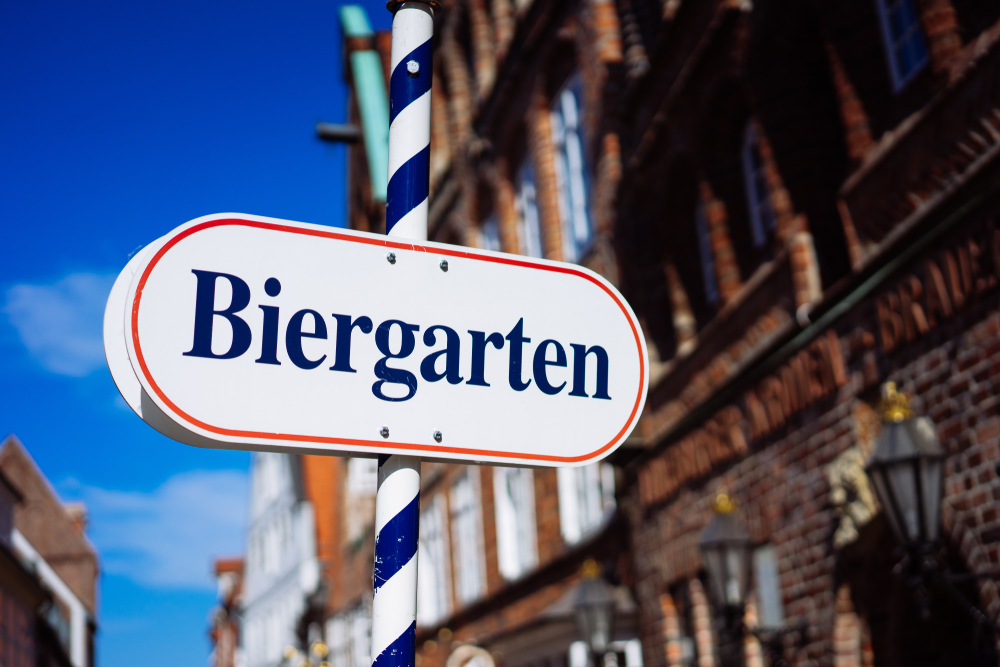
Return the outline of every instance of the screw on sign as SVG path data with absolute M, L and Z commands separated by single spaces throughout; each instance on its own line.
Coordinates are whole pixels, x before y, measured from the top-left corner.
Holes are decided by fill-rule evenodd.
M 105 313 L 104 340 L 109 369 L 124 399 L 144 421 L 173 440 L 201 447 L 378 457 L 372 648 L 375 667 L 413 667 L 415 651 L 416 559 L 421 459 L 531 466 L 581 466 L 603 459 L 623 442 L 639 420 L 648 387 L 648 355 L 638 321 L 624 298 L 603 277 L 576 265 L 427 242 L 433 7 L 423 2 L 390 3 L 393 19 L 390 86 L 389 175 L 385 236 L 242 214 L 211 215 L 191 221 L 159 238 L 130 260 L 113 286 Z

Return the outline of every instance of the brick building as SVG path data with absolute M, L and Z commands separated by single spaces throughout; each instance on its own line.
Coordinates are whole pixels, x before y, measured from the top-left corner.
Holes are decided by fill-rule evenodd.
M 978 573 L 1000 563 L 1000 379 L 1000 83 L 1000 5 L 958 0 L 451 0 L 436 17 L 429 235 L 434 240 L 585 264 L 618 285 L 642 320 L 654 368 L 641 427 L 607 464 L 573 472 L 424 464 L 418 615 L 419 665 L 438 667 L 462 643 L 482 645 L 505 667 L 577 663 L 570 602 L 582 563 L 593 557 L 618 589 L 620 665 L 720 665 L 720 628 L 698 545 L 721 486 L 734 500 L 756 548 L 745 622 L 750 627 L 805 627 L 765 646 L 747 634 L 741 651 L 747 664 L 878 665 L 996 664 L 996 633 L 977 627 L 967 608 L 937 590 L 927 594 L 929 619 L 920 618 L 914 589 L 893 572 L 901 560 L 863 468 L 879 432 L 878 388 L 891 379 L 912 397 L 913 410 L 932 419 L 946 455 L 940 557 L 954 573 Z M 368 664 L 373 474 L 369 462 L 330 460 L 334 480 L 326 600 L 315 616 L 338 667 Z M 358 7 L 342 12 L 352 98 L 349 115 L 365 138 L 349 152 L 350 225 L 366 231 L 384 230 L 387 36 L 372 33 Z M 994 580 L 968 578 L 961 595 L 992 619 L 1000 609 Z
M 63 504 L 31 456 L 15 436 L 8 436 L 0 449 L 0 664 L 21 666 L 38 665 L 48 667 L 92 667 L 95 663 L 95 635 L 97 628 L 97 579 L 99 572 L 97 552 L 86 536 L 86 511 L 81 504 Z
M 585 664 L 588 658 L 570 647 L 577 640 L 572 604 L 581 567 L 590 558 L 602 560 L 607 576 L 622 584 L 629 570 L 626 525 L 615 504 L 616 471 L 607 463 L 574 470 L 536 470 L 425 463 L 422 470 L 420 561 L 418 572 L 418 663 L 425 667 L 442 666 L 458 645 L 479 645 L 506 666 Z M 435 62 L 431 157 L 433 239 L 544 256 L 542 242 L 553 243 L 551 235 L 543 236 L 534 194 L 524 194 L 518 205 L 508 182 L 506 204 L 531 207 L 534 233 L 519 236 L 515 211 L 504 209 L 502 222 L 487 197 L 490 174 L 497 176 L 485 152 L 479 162 L 484 178 L 472 178 L 472 106 L 473 84 L 466 59 L 468 44 L 493 38 L 484 33 L 472 38 L 470 20 L 459 6 L 440 32 L 442 56 Z M 312 617 L 316 627 L 322 629 L 333 667 L 366 667 L 371 663 L 370 640 L 376 463 L 371 459 L 328 459 L 334 484 L 330 559 L 324 562 L 327 604 Z M 359 125 L 364 140 L 349 152 L 349 216 L 353 229 L 383 231 L 386 182 L 385 144 L 388 134 L 388 115 L 385 111 L 390 40 L 387 33 L 373 33 L 362 9 L 346 5 L 341 13 L 352 98 L 348 118 Z M 642 660 L 638 636 L 638 609 L 626 586 L 617 589 L 619 617 L 613 647 L 627 667 L 640 667 Z M 566 149 L 583 158 L 579 131 L 574 125 L 564 131 Z M 566 204 L 587 218 L 587 205 L 579 198 Z M 591 185 L 572 172 L 579 195 Z M 566 101 L 566 114 L 577 113 L 578 97 Z M 514 8 L 508 7 L 506 28 L 514 30 Z M 473 210 L 482 210 L 485 219 L 467 220 Z M 495 58 L 493 52 L 477 52 L 476 59 Z M 581 218 L 577 225 L 589 234 L 590 223 Z M 478 6 L 478 19 L 486 18 L 486 6 Z M 476 656 L 456 654 L 460 664 Z M 515 159 L 525 160 L 524 146 Z M 491 31 L 487 21 L 477 29 Z

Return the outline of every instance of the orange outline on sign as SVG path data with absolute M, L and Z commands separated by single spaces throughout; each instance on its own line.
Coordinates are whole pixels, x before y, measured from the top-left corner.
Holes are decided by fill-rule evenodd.
M 481 256 L 458 250 L 435 248 L 395 241 L 353 236 L 337 232 L 306 229 L 271 223 L 233 218 L 205 222 L 186 230 L 170 240 L 156 253 L 144 271 L 136 290 L 131 317 L 133 342 L 139 366 L 156 395 L 176 414 L 202 429 L 219 435 L 285 441 L 362 446 L 374 448 L 402 448 L 431 453 L 461 454 L 472 457 L 477 456 L 572 463 L 592 458 L 609 449 L 624 433 L 635 417 L 641 401 L 645 375 L 645 369 L 639 333 L 621 300 L 603 284 L 591 276 L 568 266 L 546 266 L 506 257 Z M 606 445 L 586 455 L 571 457 L 562 457 L 525 453 L 501 452 L 486 450 L 367 440 L 242 431 L 216 427 L 198 420 L 187 414 L 166 397 L 151 376 L 142 353 L 138 333 L 138 316 L 141 297 L 146 282 L 153 268 L 168 250 L 181 240 L 197 232 L 214 227 L 235 225 L 252 227 L 406 250 L 422 250 L 431 253 L 569 274 L 584 278 L 597 285 L 613 298 L 629 322 L 638 347 L 640 364 L 639 389 L 634 406 L 625 425 Z

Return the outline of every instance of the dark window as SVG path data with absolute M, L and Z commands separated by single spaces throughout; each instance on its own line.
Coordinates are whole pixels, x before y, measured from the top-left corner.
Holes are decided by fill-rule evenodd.
M 742 159 L 751 236 L 754 248 L 763 248 L 775 231 L 775 218 L 765 172 L 759 150 L 758 136 L 753 123 L 747 123 L 742 150 Z
M 589 171 L 584 154 L 580 123 L 580 79 L 575 75 L 558 94 L 552 105 L 551 117 L 559 208 L 561 220 L 565 261 L 577 262 L 584 256 L 589 247 L 592 237 L 592 228 L 588 213 Z
M 875 0 L 876 2 L 890 71 L 895 91 L 900 91 L 917 73 L 927 62 L 928 57 L 918 15 L 913 0 Z
M 517 177 L 515 186 L 516 190 L 515 206 L 518 216 L 519 245 L 521 254 L 539 258 L 544 257 L 541 235 L 539 213 L 537 205 L 533 172 L 530 161 L 526 159 Z
M 695 219 L 697 236 L 705 295 L 707 303 L 712 306 L 717 305 L 719 296 L 716 282 L 714 262 L 711 246 L 711 242 L 704 205 L 700 202 L 696 208 Z
M 500 252 L 501 250 L 497 218 L 495 214 L 490 216 L 487 220 L 483 222 L 480 228 L 480 237 L 481 247 L 486 250 Z

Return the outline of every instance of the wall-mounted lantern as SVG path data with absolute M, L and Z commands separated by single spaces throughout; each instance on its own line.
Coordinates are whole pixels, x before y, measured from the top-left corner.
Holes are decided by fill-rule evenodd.
M 915 417 L 910 409 L 906 395 L 897 391 L 895 383 L 890 382 L 885 385 L 881 407 L 883 427 L 875 449 L 866 468 L 896 541 L 907 550 L 927 552 L 938 539 L 942 493 L 942 474 L 944 453 L 939 443 L 933 423 L 926 417 Z
M 600 660 L 607 651 L 613 638 L 615 619 L 615 600 L 613 587 L 606 582 L 602 575 L 600 566 L 593 560 L 587 560 L 581 570 L 582 580 L 579 585 L 574 603 L 574 608 L 577 630 L 581 640 L 588 644 L 595 665 L 601 665 Z

